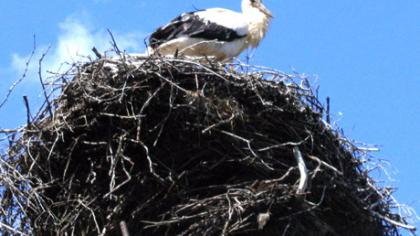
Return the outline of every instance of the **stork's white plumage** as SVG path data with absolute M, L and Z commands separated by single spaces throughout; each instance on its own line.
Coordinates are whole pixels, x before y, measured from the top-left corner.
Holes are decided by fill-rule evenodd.
M 195 57 L 209 57 L 221 61 L 228 61 L 237 56 L 244 50 L 249 47 L 257 47 L 266 34 L 272 16 L 269 10 L 263 5 L 262 0 L 242 0 L 242 13 L 232 11 L 227 9 L 219 8 L 212 8 L 194 12 L 184 13 L 166 25 L 159 28 L 150 36 L 148 53 L 158 53 L 162 55 L 171 55 L 178 54 Z

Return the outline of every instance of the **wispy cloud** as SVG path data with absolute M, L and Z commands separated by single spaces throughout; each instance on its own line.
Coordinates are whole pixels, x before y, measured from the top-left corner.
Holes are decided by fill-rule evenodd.
M 26 65 L 32 53 L 22 54 L 15 53 L 11 55 L 11 64 L 6 68 L 1 68 L 0 73 L 1 84 L 0 85 L 0 104 L 6 102 L 4 106 L 0 107 L 0 117 L 10 117 L 12 113 L 15 118 L 4 119 L 0 120 L 0 126 L 5 123 L 16 125 L 23 123 L 26 111 L 22 105 L 22 95 L 24 94 L 30 98 L 30 102 L 31 110 L 36 110 L 42 105 L 44 100 L 38 76 L 38 62 L 41 57 L 49 48 L 48 53 L 45 57 L 42 64 L 42 73 L 44 81 L 49 82 L 51 74 L 46 71 L 57 72 L 65 72 L 73 62 L 88 61 L 87 55 L 95 58 L 91 49 L 95 46 L 101 53 L 113 47 L 110 44 L 111 38 L 105 29 L 98 30 L 93 27 L 87 17 L 83 15 L 69 17 L 59 23 L 59 28 L 55 38 L 52 38 L 50 44 L 37 42 L 36 50 L 28 67 Z M 120 32 L 115 29 L 111 29 L 118 45 L 121 50 L 125 50 L 130 53 L 144 52 L 144 38 L 146 34 L 139 32 Z M 26 77 L 22 80 L 22 76 L 27 68 Z
M 66 63 L 72 64 L 73 62 L 86 61 L 88 56 L 93 56 L 92 48 L 95 47 L 101 52 L 108 51 L 111 47 L 111 38 L 106 30 L 94 30 L 86 23 L 84 24 L 75 17 L 69 17 L 59 24 L 59 30 L 57 37 L 56 42 L 50 45 L 38 45 L 33 61 L 30 66 L 28 75 L 35 75 L 38 68 L 37 60 L 41 58 L 42 54 L 46 52 L 48 48 L 50 48 L 43 62 L 43 71 L 48 71 L 59 72 L 66 69 Z M 145 34 L 140 32 L 128 32 L 122 33 L 117 31 L 113 33 L 118 45 L 121 50 L 123 49 L 129 52 L 140 52 L 144 51 L 143 41 L 144 41 Z M 14 70 L 20 73 L 24 71 L 29 55 L 13 54 L 11 65 Z

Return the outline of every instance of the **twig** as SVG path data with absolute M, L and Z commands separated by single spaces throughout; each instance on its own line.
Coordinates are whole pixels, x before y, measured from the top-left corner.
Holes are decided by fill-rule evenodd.
M 328 97 L 326 98 L 327 104 L 326 119 L 328 120 L 326 120 L 328 124 L 331 124 L 330 115 L 330 97 Z
M 121 56 L 122 53 L 118 46 L 114 37 L 111 31 L 109 30 L 111 29 L 107 29 L 108 32 L 110 36 L 112 41 L 112 45 L 115 50 L 117 53 L 117 54 Z
M 0 229 L 2 228 L 7 229 L 5 230 L 15 233 L 13 234 L 18 234 L 22 236 L 28 236 L 28 234 L 24 233 L 9 226 L 0 222 Z
M 27 96 L 23 96 L 24 104 L 26 109 L 27 121 L 27 127 L 30 127 L 31 125 L 31 115 L 29 103 L 28 98 Z
M 224 130 L 220 130 L 220 132 L 224 134 L 232 137 L 242 141 L 246 143 L 247 143 L 248 149 L 253 155 L 254 157 L 258 157 L 257 153 L 255 153 L 251 146 L 251 140 L 249 140 L 238 135 Z M 271 166 L 270 168 L 272 169 Z
M 308 157 L 309 158 L 316 161 L 321 164 L 337 173 L 340 175 L 343 175 L 343 173 L 333 166 L 329 164 L 324 161 L 320 160 L 318 157 L 311 155 L 307 155 Z
M 127 226 L 125 221 L 121 221 L 120 223 L 120 227 L 122 236 L 129 236 L 129 234 Z
M 294 147 L 293 150 L 294 156 L 298 164 L 298 168 L 300 173 L 300 178 L 299 183 L 296 194 L 304 194 L 306 191 L 308 179 L 308 173 L 307 168 L 304 161 L 301 153 L 298 147 Z
M 220 121 L 220 122 L 213 124 L 201 131 L 204 134 L 208 132 L 212 129 L 222 125 L 225 124 L 230 123 L 236 116 L 237 115 L 233 113 L 230 118 L 223 120 Z
M 180 217 L 176 219 L 171 220 L 159 221 L 160 222 L 152 221 L 142 220 L 141 223 L 150 224 L 144 227 L 146 230 L 147 228 L 160 227 L 160 226 L 173 224 L 188 220 L 193 219 L 199 217 L 204 217 L 210 214 L 207 212 L 202 212 L 195 215 L 185 216 Z
M 49 45 L 47 49 L 42 55 L 38 62 L 38 67 L 39 65 L 38 72 L 39 80 L 41 84 L 43 91 L 44 97 L 47 104 L 47 109 L 50 115 L 51 119 L 53 119 L 53 115 L 51 103 L 50 104 L 49 98 L 46 91 L 45 85 L 43 81 L 42 72 L 42 63 L 44 59 L 51 47 L 51 45 Z
M 374 211 L 371 211 L 372 214 L 388 222 L 393 225 L 395 225 L 402 228 L 409 230 L 413 232 L 416 231 L 416 227 L 411 225 L 405 224 L 401 222 L 394 220 L 386 216 L 380 214 Z
M 0 129 L 0 133 L 8 134 L 12 134 L 17 132 L 21 129 Z
M 92 50 L 98 59 L 101 59 L 103 57 L 99 51 L 98 51 L 96 47 L 93 47 Z
M 258 151 L 263 152 L 263 151 L 267 151 L 271 149 L 278 148 L 280 148 L 288 146 L 292 146 L 294 147 L 302 145 L 302 144 L 308 140 L 310 136 L 306 137 L 304 140 L 297 142 L 288 142 L 272 145 L 264 148 L 258 149 Z
M 15 81 L 9 89 L 5 97 L 0 104 L 0 109 L 5 105 L 12 92 L 19 83 L 22 82 L 23 79 L 26 78 L 30 63 L 36 51 L 36 37 L 34 34 L 33 39 L 33 48 L 31 53 L 28 59 L 25 64 L 25 68 L 23 73 L 21 77 L 16 81 Z

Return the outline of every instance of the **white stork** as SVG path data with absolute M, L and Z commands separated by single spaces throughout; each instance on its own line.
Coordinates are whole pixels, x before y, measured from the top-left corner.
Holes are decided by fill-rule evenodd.
M 219 8 L 212 8 L 183 14 L 174 19 L 168 24 L 157 29 L 149 38 L 149 44 L 148 53 L 157 53 L 163 55 L 173 55 L 177 54 L 194 57 L 206 57 L 213 58 L 219 61 L 228 61 L 237 56 L 244 50 L 249 47 L 257 47 L 266 34 L 272 15 L 270 11 L 263 5 L 262 0 L 242 0 L 242 13 L 232 11 L 227 9 Z

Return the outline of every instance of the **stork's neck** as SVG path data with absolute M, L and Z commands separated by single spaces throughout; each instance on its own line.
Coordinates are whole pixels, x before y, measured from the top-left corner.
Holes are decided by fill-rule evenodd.
M 264 37 L 268 29 L 270 22 L 271 18 L 262 12 L 258 9 L 248 4 L 244 3 L 249 1 L 243 1 L 242 8 L 242 13 L 244 17 L 248 22 L 248 27 L 249 33 L 247 38 L 249 43 L 252 47 L 257 47 L 260 42 Z

